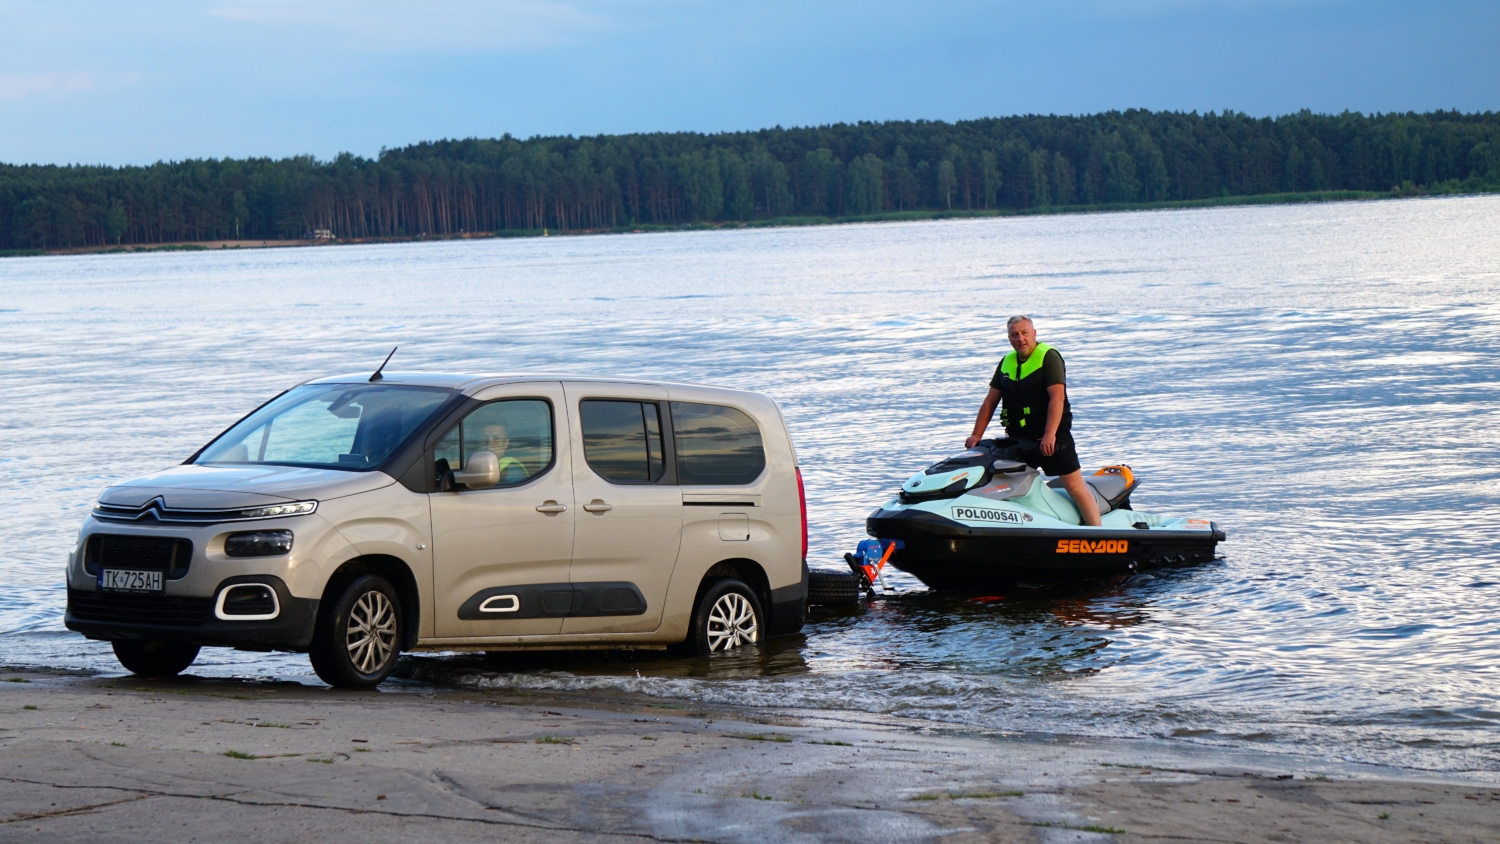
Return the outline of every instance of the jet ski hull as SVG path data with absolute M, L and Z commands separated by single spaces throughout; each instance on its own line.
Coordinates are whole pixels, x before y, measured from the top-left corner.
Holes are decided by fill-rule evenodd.
M 931 588 L 946 591 L 982 591 L 1107 578 L 1164 566 L 1189 564 L 1211 560 L 1224 533 L 1214 524 L 1195 530 L 1010 527 L 973 526 L 923 510 L 880 510 L 867 519 L 867 533 L 879 539 L 902 539 L 902 546 L 893 552 L 888 564 L 915 577 Z

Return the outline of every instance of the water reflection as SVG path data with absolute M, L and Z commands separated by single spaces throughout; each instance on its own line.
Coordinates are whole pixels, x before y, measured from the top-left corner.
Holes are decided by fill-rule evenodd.
M 562 676 L 689 679 L 719 682 L 806 674 L 811 670 L 804 656 L 805 636 L 780 636 L 759 647 L 744 648 L 710 656 L 691 656 L 663 650 L 595 650 L 507 651 L 431 655 L 415 654 L 404 657 L 394 676 L 440 685 L 483 688 L 508 686 L 516 677 L 543 674 Z
M 802 634 L 772 638 L 758 647 L 707 656 L 685 656 L 672 651 L 511 651 L 409 656 L 396 673 L 402 678 L 444 685 L 485 688 L 516 686 L 525 676 L 546 674 L 559 678 L 664 678 L 723 682 L 844 671 L 938 670 L 1022 678 L 1051 678 L 1096 673 L 1124 656 L 1106 655 L 1114 631 L 1149 623 L 1148 594 L 1136 588 L 1141 579 L 1130 585 L 1125 577 L 1109 583 L 1079 584 L 1040 590 L 1013 599 L 922 591 L 882 595 L 851 605 L 812 608 Z

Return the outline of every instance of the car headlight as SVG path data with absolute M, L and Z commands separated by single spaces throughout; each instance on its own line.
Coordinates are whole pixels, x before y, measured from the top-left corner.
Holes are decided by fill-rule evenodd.
M 308 514 L 316 512 L 318 501 L 302 501 L 252 508 L 237 511 L 235 518 L 244 519 L 269 518 Z
M 227 556 L 234 557 L 256 557 L 285 555 L 291 551 L 293 544 L 293 532 L 288 530 L 273 530 L 236 533 L 226 537 L 224 549 Z

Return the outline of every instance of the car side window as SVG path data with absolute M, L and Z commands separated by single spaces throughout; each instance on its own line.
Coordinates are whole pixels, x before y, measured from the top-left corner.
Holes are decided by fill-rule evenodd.
M 659 406 L 653 402 L 617 400 L 585 400 L 580 402 L 580 413 L 585 459 L 592 470 L 606 480 L 615 483 L 653 483 L 661 479 L 665 466 Z
M 522 484 L 551 467 L 554 457 L 553 423 L 550 403 L 537 399 L 514 399 L 487 403 L 471 412 L 439 441 L 434 450 L 434 468 L 438 482 L 447 470 L 461 470 L 471 455 L 480 451 L 493 451 L 500 463 L 500 487 Z
M 679 483 L 685 485 L 740 485 L 755 482 L 765 467 L 765 455 L 760 431 L 754 421 L 745 413 L 735 408 L 697 403 L 671 402 L 671 411 Z

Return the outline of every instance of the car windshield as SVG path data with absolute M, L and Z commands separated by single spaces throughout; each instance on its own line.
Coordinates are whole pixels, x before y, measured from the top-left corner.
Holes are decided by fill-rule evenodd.
M 304 385 L 287 392 L 237 424 L 208 446 L 194 462 L 200 464 L 281 464 L 353 470 L 371 469 L 382 462 L 453 394 L 450 390 L 396 385 Z

